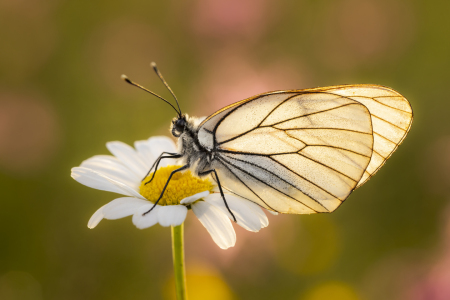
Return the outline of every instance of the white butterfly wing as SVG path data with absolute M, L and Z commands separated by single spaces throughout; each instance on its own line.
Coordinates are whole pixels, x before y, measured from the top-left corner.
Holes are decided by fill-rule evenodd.
M 363 184 L 375 174 L 403 141 L 410 129 L 413 118 L 413 112 L 410 104 L 407 99 L 397 92 L 387 87 L 370 85 L 359 85 L 355 86 L 344 86 L 330 87 L 327 91 L 353 99 L 363 104 L 369 109 L 372 119 L 374 142 L 373 152 L 371 161 L 357 187 L 359 187 Z
M 340 86 L 327 88 L 293 91 L 285 91 L 262 94 L 236 103 L 222 109 L 203 121 L 198 132 L 200 142 L 205 148 L 216 150 L 216 158 L 213 162 L 213 166 L 218 172 L 222 185 L 233 192 L 270 210 L 286 213 L 301 213 L 330 212 L 336 209 L 358 185 L 375 173 L 385 160 L 395 149 L 384 145 L 382 139 L 379 147 L 375 144 L 372 111 L 353 98 L 360 96 L 368 97 L 368 92 L 386 88 L 376 86 L 364 85 L 362 86 Z M 375 160 L 372 150 L 377 147 L 381 150 L 383 161 Z M 385 127 L 379 127 L 377 133 L 386 138 Z M 352 95 L 345 94 L 345 89 L 351 89 Z M 367 170 L 373 162 L 373 169 Z M 358 94 L 358 90 L 365 91 Z M 386 154 L 392 148 L 391 153 Z

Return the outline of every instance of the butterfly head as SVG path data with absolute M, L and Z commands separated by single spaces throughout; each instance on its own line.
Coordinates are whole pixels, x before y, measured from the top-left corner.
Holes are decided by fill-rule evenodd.
M 186 119 L 186 115 L 182 115 L 172 120 L 171 131 L 173 136 L 176 137 L 180 137 L 181 135 L 185 130 L 188 123 Z

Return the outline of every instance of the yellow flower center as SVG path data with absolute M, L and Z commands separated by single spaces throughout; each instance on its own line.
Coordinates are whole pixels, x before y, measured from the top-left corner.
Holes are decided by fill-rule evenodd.
M 165 191 L 163 196 L 158 203 L 158 205 L 177 205 L 185 198 L 204 191 L 212 191 L 213 185 L 209 179 L 202 179 L 195 176 L 189 170 L 184 172 L 178 172 L 173 175 Z M 182 166 L 170 165 L 172 166 L 163 167 L 158 169 L 153 179 L 149 184 L 144 184 L 152 179 L 153 173 L 149 174 L 141 183 L 140 188 L 140 194 L 153 203 L 155 203 L 159 197 L 168 179 L 171 172 L 181 167 Z

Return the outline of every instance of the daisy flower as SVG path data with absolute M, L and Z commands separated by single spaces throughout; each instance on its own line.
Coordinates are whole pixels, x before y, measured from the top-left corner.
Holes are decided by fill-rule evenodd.
M 124 195 L 124 197 L 115 199 L 100 208 L 93 214 L 88 223 L 88 228 L 95 228 L 102 219 L 118 219 L 132 215 L 132 222 L 140 229 L 148 228 L 158 223 L 162 226 L 180 226 L 184 221 L 190 208 L 210 234 L 215 243 L 222 249 L 226 249 L 235 245 L 236 235 L 231 222 L 233 218 L 227 209 L 215 184 L 209 177 L 201 178 L 194 176 L 190 171 L 180 172 L 174 174 L 163 196 L 154 209 L 149 212 L 160 195 L 170 173 L 179 167 L 174 159 L 162 159 L 152 181 L 146 184 L 152 177 L 153 173 L 146 175 L 156 159 L 163 152 L 177 152 L 175 144 L 170 138 L 161 136 L 135 142 L 135 148 L 121 142 L 107 142 L 107 148 L 115 156 L 105 155 L 100 155 L 92 157 L 82 162 L 81 166 L 72 168 L 72 177 L 80 183 L 89 187 Z M 225 194 L 227 202 L 236 219 L 238 225 L 250 231 L 256 232 L 268 225 L 268 220 L 262 209 L 254 203 L 233 194 Z

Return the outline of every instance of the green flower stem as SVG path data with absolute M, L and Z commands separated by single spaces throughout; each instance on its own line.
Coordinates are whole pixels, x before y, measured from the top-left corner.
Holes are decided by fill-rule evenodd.
M 172 225 L 172 245 L 173 259 L 175 279 L 175 283 L 177 300 L 187 300 L 186 283 L 185 269 L 184 248 L 184 241 L 183 237 L 184 233 L 184 223 L 179 226 L 173 227 Z

